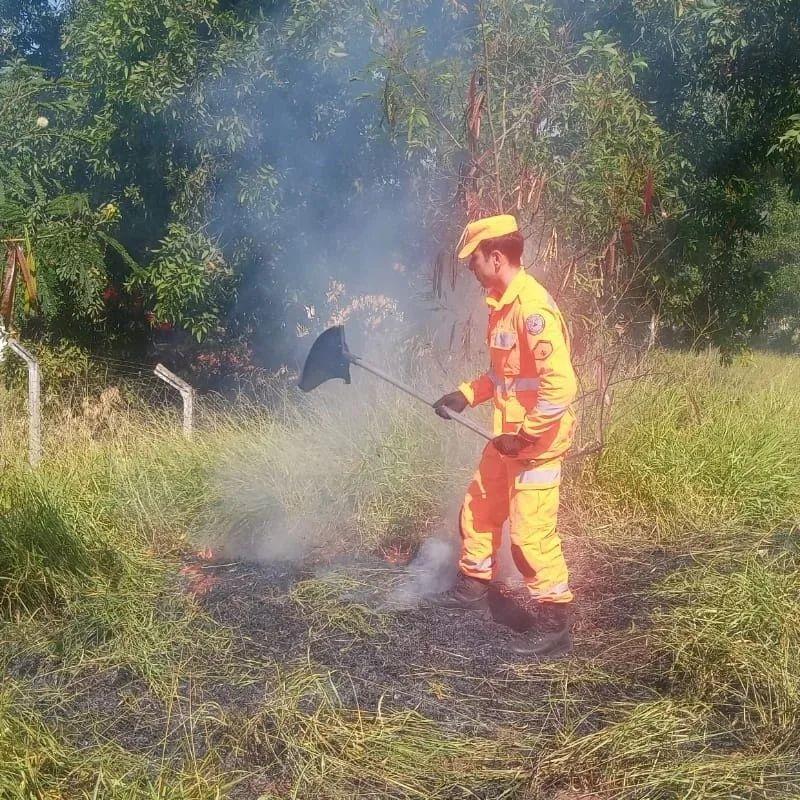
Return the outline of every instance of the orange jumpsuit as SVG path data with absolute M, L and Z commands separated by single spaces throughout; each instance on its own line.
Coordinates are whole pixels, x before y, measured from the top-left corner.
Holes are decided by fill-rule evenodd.
M 533 597 L 541 602 L 570 602 L 573 598 L 568 581 L 568 572 L 557 530 L 557 517 L 563 456 L 572 443 L 575 416 L 571 408 L 578 388 L 570 357 L 569 335 L 563 317 L 549 293 L 522 268 L 501 297 L 486 297 L 490 310 L 487 342 L 490 349 L 490 368 L 484 375 L 459 387 L 472 407 L 494 398 L 494 434 L 524 432 L 538 441 L 519 458 L 503 457 L 491 443 L 485 448 L 477 471 L 467 490 L 460 517 L 462 543 L 460 569 L 464 574 L 481 579 L 491 579 L 504 521 L 509 518 L 512 556 Z

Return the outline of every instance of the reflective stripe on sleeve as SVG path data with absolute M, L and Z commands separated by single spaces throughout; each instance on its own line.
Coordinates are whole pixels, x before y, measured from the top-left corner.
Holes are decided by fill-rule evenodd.
M 498 331 L 493 335 L 492 344 L 491 346 L 497 348 L 507 350 L 512 348 L 516 344 L 517 338 L 515 333 L 508 331 Z
M 534 378 L 519 377 L 515 378 L 500 378 L 492 371 L 487 374 L 499 393 L 500 392 L 507 394 L 518 391 L 537 391 L 540 386 L 540 378 Z

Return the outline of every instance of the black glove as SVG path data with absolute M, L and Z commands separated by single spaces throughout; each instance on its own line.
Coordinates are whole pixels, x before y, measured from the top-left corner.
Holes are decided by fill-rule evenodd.
M 521 432 L 517 434 L 503 434 L 494 438 L 491 442 L 502 455 L 510 457 L 518 457 L 522 451 L 533 446 L 537 440 Z
M 460 413 L 464 411 L 468 405 L 468 401 L 464 394 L 460 391 L 456 391 L 445 395 L 435 402 L 433 407 L 437 415 L 447 420 L 452 419 L 447 412 L 447 409 Z

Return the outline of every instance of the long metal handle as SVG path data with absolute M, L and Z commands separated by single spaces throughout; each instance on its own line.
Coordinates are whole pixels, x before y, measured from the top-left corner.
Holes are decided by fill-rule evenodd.
M 377 367 L 350 353 L 344 355 L 351 363 L 364 369 L 432 408 L 433 404 L 430 400 L 418 393 L 410 386 L 387 374 Z M 458 412 L 447 409 L 449 417 L 489 441 L 494 437 L 480 426 Z

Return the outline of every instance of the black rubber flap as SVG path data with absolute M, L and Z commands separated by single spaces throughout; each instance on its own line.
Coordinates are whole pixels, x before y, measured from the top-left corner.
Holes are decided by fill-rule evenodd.
M 319 336 L 314 343 L 306 359 L 298 385 L 301 390 L 309 392 L 330 379 L 339 378 L 350 384 L 350 363 L 346 357 L 348 352 L 345 340 L 343 326 L 335 326 L 328 329 Z

